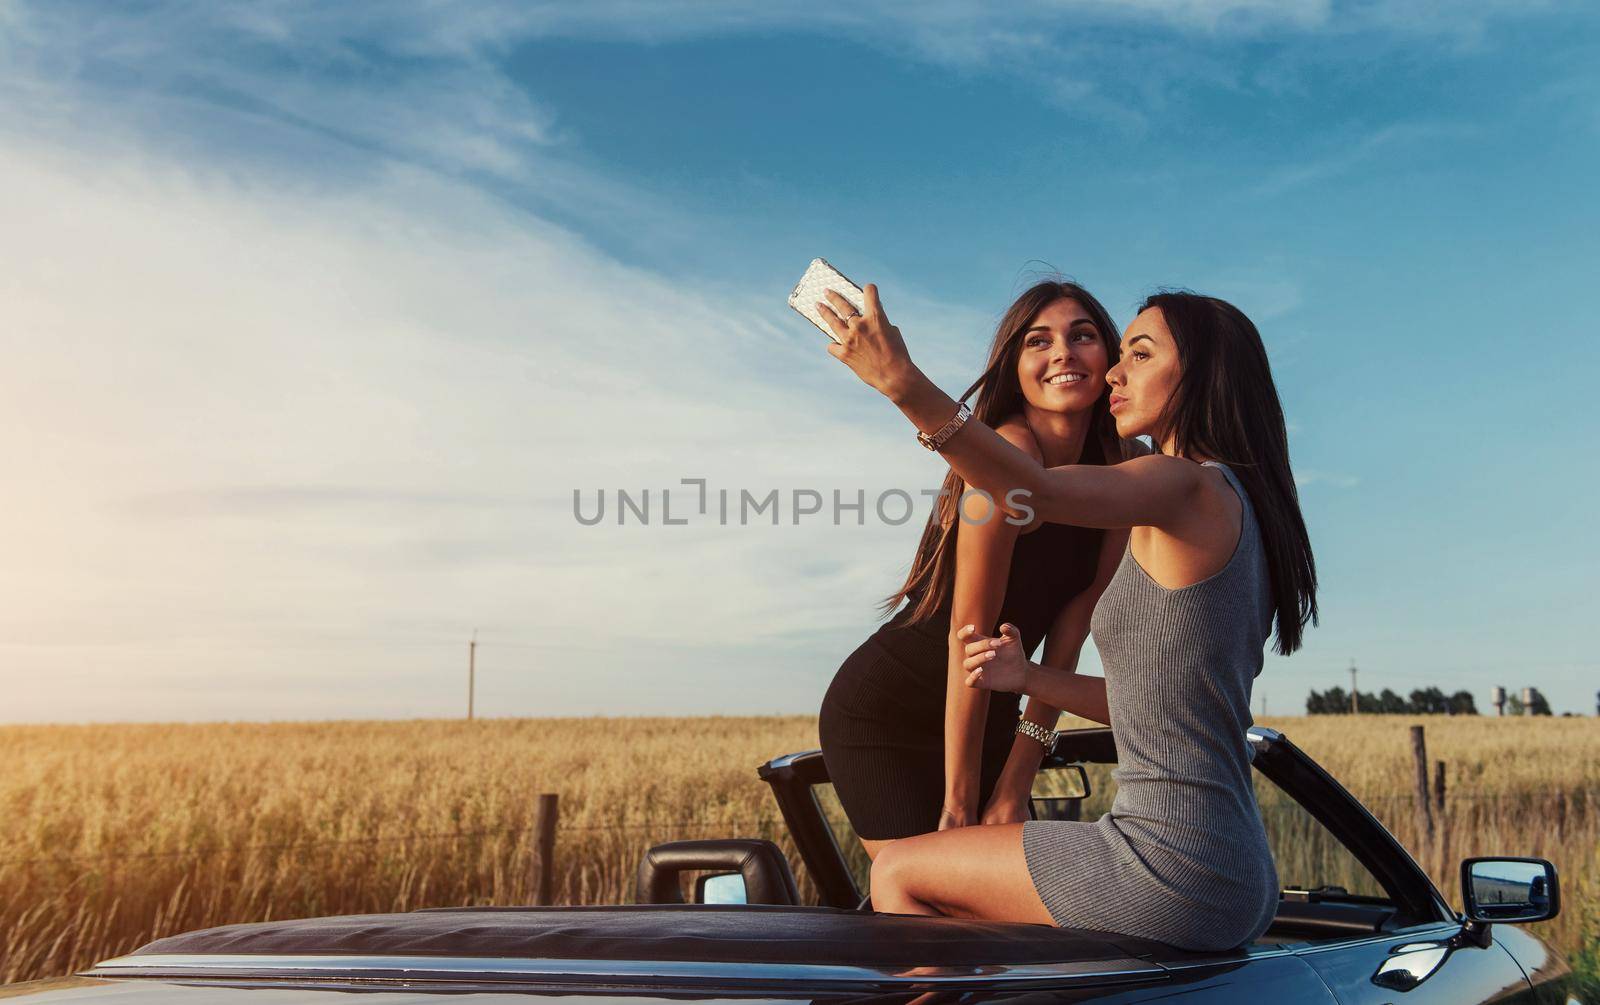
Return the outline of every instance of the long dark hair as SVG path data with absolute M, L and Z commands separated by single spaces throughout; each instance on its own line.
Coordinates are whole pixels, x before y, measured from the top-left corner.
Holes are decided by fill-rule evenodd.
M 1222 300 L 1185 291 L 1163 291 L 1147 298 L 1139 310 L 1158 309 L 1175 342 L 1181 369 L 1177 385 L 1164 411 L 1156 439 L 1158 445 L 1169 437 L 1178 456 L 1200 456 L 1227 464 L 1241 480 L 1256 511 L 1271 578 L 1276 622 L 1276 652 L 1288 656 L 1301 646 L 1304 628 L 1318 621 L 1315 564 L 1289 460 L 1284 416 L 1260 335 L 1254 324 L 1237 308 Z
M 987 368 L 959 398 L 964 401 L 977 392 L 972 415 L 993 429 L 1022 411 L 1025 399 L 1017 375 L 1017 364 L 1027 329 L 1045 308 L 1061 299 L 1069 299 L 1081 306 L 1099 331 L 1111 366 L 1120 360 L 1118 330 L 1099 301 L 1079 285 L 1061 278 L 1037 283 L 1019 296 L 1000 319 L 988 356 Z M 879 605 L 886 615 L 910 597 L 907 625 L 929 619 L 953 592 L 961 478 L 952 469 L 944 480 L 941 493 L 927 521 L 908 575 L 903 585 Z M 1125 457 L 1108 405 L 1108 387 L 1095 402 L 1080 463 L 1117 463 Z

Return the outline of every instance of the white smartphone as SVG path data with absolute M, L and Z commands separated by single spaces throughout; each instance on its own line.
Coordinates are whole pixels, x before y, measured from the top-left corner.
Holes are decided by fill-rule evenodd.
M 844 276 L 823 258 L 817 258 L 812 260 L 788 298 L 788 304 L 837 344 L 838 340 L 829 329 L 815 306 L 819 302 L 827 303 L 825 293 L 830 290 L 840 293 L 858 312 L 865 312 L 864 292 L 858 286 Z

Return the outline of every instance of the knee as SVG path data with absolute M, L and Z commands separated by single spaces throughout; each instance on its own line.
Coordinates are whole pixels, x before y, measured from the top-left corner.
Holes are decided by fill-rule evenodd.
M 900 842 L 890 842 L 878 852 L 872 864 L 870 874 L 870 889 L 874 910 L 891 913 L 904 913 L 908 901 L 906 856 Z

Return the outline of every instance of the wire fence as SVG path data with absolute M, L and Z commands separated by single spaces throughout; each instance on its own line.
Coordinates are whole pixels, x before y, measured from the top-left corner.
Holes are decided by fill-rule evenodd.
M 22 858 L 0 858 L 0 866 L 52 864 L 63 865 L 93 865 L 107 862 L 216 857 L 278 852 L 308 851 L 338 847 L 413 844 L 488 838 L 513 839 L 537 833 L 537 824 L 524 827 L 413 833 L 312 841 L 293 841 L 225 846 L 204 846 L 174 850 L 142 852 L 109 852 L 80 855 L 45 855 Z M 702 820 L 679 819 L 636 823 L 600 824 L 559 824 L 556 834 L 658 832 L 716 828 L 726 831 L 767 829 L 782 826 L 781 818 L 755 818 Z M 1450 792 L 1449 802 L 1524 805 L 1550 796 L 1540 792 Z M 1579 812 L 1592 808 L 1600 812 L 1600 789 L 1561 793 L 1561 802 Z M 1416 802 L 1415 794 L 1396 792 L 1357 796 L 1361 803 L 1410 806 Z
M 91 865 L 114 861 L 126 861 L 216 857 L 261 853 L 314 850 L 334 847 L 424 843 L 480 838 L 516 838 L 537 833 L 537 824 L 525 827 L 467 831 L 429 832 L 315 841 L 296 841 L 194 848 L 146 852 L 109 852 L 85 855 L 50 855 L 21 858 L 0 858 L 0 866 L 44 864 Z M 741 829 L 759 829 L 781 825 L 777 818 L 736 819 L 710 820 L 671 820 L 655 822 L 623 824 L 563 824 L 556 828 L 557 834 L 611 832 L 654 832 L 700 828 Z

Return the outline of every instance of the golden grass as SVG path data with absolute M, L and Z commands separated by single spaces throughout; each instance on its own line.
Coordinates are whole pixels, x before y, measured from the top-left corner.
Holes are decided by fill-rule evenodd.
M 1538 856 L 1554 862 L 1561 876 L 1564 910 L 1556 920 L 1529 928 L 1565 953 L 1593 952 L 1600 937 L 1600 725 L 1600 718 L 1514 718 L 1419 716 L 1320 716 L 1263 720 L 1263 724 L 1280 729 L 1358 797 L 1412 853 L 1452 904 L 1460 906 L 1459 862 L 1465 857 L 1499 855 Z M 1425 725 L 1431 785 L 1434 761 L 1446 762 L 1446 807 L 1432 843 L 1421 839 L 1414 795 L 1415 772 L 1408 727 Z M 1293 857 L 1280 850 L 1280 860 Z
M 816 745 L 814 717 L 757 718 L 525 720 L 13 727 L 0 732 L 0 974 L 3 983 L 62 975 L 169 933 L 223 923 L 324 914 L 395 911 L 430 905 L 530 903 L 536 870 L 532 825 L 537 793 L 561 794 L 556 901 L 564 904 L 631 900 L 634 866 L 649 844 L 686 837 L 764 836 L 788 847 L 775 805 L 753 769 L 770 756 Z M 1419 855 L 1449 897 L 1457 898 L 1456 861 L 1470 854 L 1533 854 L 1553 859 L 1562 870 L 1567 910 L 1540 933 L 1566 951 L 1579 950 L 1600 879 L 1600 723 L 1595 719 L 1330 718 L 1268 719 L 1323 763 L 1416 850 L 1407 724 L 1427 722 L 1430 757 L 1448 762 L 1450 844 Z M 1294 868 L 1333 874 L 1323 851 L 1285 837 L 1281 855 L 1305 859 Z

